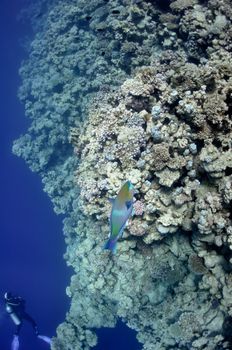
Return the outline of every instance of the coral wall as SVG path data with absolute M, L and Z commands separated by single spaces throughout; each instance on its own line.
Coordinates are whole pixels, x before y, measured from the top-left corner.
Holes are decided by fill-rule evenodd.
M 32 122 L 27 134 L 14 142 L 13 151 L 24 158 L 32 170 L 40 173 L 46 191 L 52 199 L 56 213 L 65 213 L 64 232 L 67 248 L 65 258 L 75 271 L 66 293 L 71 297 L 71 307 L 63 324 L 59 326 L 52 346 L 53 350 L 90 349 L 98 342 L 94 330 L 101 327 L 113 327 L 119 317 L 130 327 L 136 330 L 138 339 L 146 350 L 185 349 L 229 349 L 231 345 L 232 294 L 232 218 L 231 214 L 232 188 L 232 76 L 232 33 L 231 29 L 232 13 L 229 0 L 221 1 L 180 0 L 164 2 L 156 1 L 93 1 L 52 1 L 45 8 L 45 3 L 31 8 L 35 37 L 30 44 L 28 60 L 21 67 L 22 84 L 19 95 Z M 125 179 L 130 179 L 136 188 L 134 208 L 135 212 L 126 229 L 115 256 L 101 250 L 108 234 L 110 206 L 107 198 L 115 196 Z

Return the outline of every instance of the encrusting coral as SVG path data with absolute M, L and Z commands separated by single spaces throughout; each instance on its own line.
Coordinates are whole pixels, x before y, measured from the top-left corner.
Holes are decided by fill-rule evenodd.
M 231 212 L 232 190 L 232 62 L 231 53 L 232 33 L 231 28 L 232 14 L 229 0 L 221 1 L 180 0 L 163 2 L 119 0 L 86 2 L 81 0 L 51 1 L 42 16 L 34 16 L 34 27 L 39 30 L 31 44 L 30 56 L 21 69 L 23 81 L 19 94 L 32 121 L 28 133 L 15 142 L 13 149 L 16 154 L 23 156 L 33 170 L 41 174 L 45 190 L 50 195 L 57 213 L 65 213 L 64 232 L 67 249 L 65 259 L 76 271 L 66 292 L 71 297 L 71 307 L 64 322 L 58 328 L 52 346 L 53 350 L 89 349 L 97 343 L 96 328 L 115 326 L 118 318 L 137 331 L 137 337 L 145 350 L 188 349 L 229 349 L 231 345 L 232 289 L 232 221 Z M 126 178 L 135 186 L 134 216 L 129 221 L 115 256 L 101 250 L 109 232 L 110 197 L 115 197 Z M 46 4 L 41 0 L 40 12 Z

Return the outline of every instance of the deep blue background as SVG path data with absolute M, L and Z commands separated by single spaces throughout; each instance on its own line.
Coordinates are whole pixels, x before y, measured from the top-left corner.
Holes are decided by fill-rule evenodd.
M 0 135 L 0 233 L 0 350 L 9 350 L 14 328 L 13 324 L 4 312 L 2 300 L 3 295 L 6 290 L 21 294 L 26 300 L 28 312 L 35 318 L 42 334 L 55 335 L 56 328 L 64 319 L 69 306 L 69 300 L 65 294 L 65 287 L 69 284 L 71 271 L 66 267 L 63 257 L 65 246 L 62 231 L 62 218 L 55 215 L 48 197 L 43 191 L 39 177 L 31 172 L 23 160 L 18 158 L 11 153 L 12 141 L 27 130 L 28 121 L 24 116 L 24 110 L 17 98 L 17 90 L 20 83 L 18 71 L 24 53 L 19 44 L 19 40 L 26 34 L 30 34 L 30 29 L 17 22 L 16 15 L 25 1 L 19 0 L 1 0 L 0 7 L 0 107 L 1 114 Z M 35 337 L 29 325 L 25 323 L 22 332 L 20 350 L 37 350 L 48 349 L 47 345 Z
M 65 289 L 69 282 L 72 271 L 66 267 L 63 257 L 65 246 L 62 231 L 62 218 L 54 214 L 50 200 L 43 191 L 40 179 L 37 175 L 31 172 L 23 160 L 18 158 L 11 153 L 12 142 L 27 130 L 29 122 L 24 115 L 24 109 L 17 98 L 17 91 L 20 81 L 18 70 L 25 54 L 18 41 L 26 35 L 31 35 L 30 28 L 16 21 L 16 16 L 25 3 L 25 0 L 1 0 L 0 9 L 0 122 L 0 201 L 1 205 L 0 210 L 0 350 L 9 350 L 14 330 L 14 326 L 4 310 L 3 295 L 8 290 L 25 298 L 27 302 L 27 309 L 37 322 L 41 333 L 51 336 L 55 335 L 56 326 L 65 319 L 65 314 L 69 307 L 69 300 L 65 294 Z M 95 350 L 136 350 L 141 349 L 135 338 L 135 333 L 119 322 L 116 329 L 103 329 L 98 331 L 99 342 Z M 47 345 L 35 337 L 29 324 L 25 323 L 20 336 L 20 350 L 39 350 L 48 349 Z

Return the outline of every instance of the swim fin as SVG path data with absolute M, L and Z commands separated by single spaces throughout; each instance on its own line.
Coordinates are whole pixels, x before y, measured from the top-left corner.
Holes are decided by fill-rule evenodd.
M 19 348 L 19 339 L 17 335 L 14 335 L 13 340 L 11 346 L 11 350 L 18 350 Z
M 39 338 L 47 343 L 51 345 L 51 338 L 48 337 L 44 335 L 38 335 L 38 339 Z

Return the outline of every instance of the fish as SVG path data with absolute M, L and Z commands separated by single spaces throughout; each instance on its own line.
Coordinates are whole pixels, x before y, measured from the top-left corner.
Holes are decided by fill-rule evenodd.
M 111 199 L 112 206 L 110 218 L 110 232 L 109 237 L 103 248 L 103 249 L 110 250 L 114 255 L 116 252 L 116 246 L 118 239 L 122 237 L 123 231 L 126 225 L 128 220 L 132 214 L 133 210 L 133 205 L 134 187 L 128 179 L 123 185 L 119 191 L 115 199 Z

